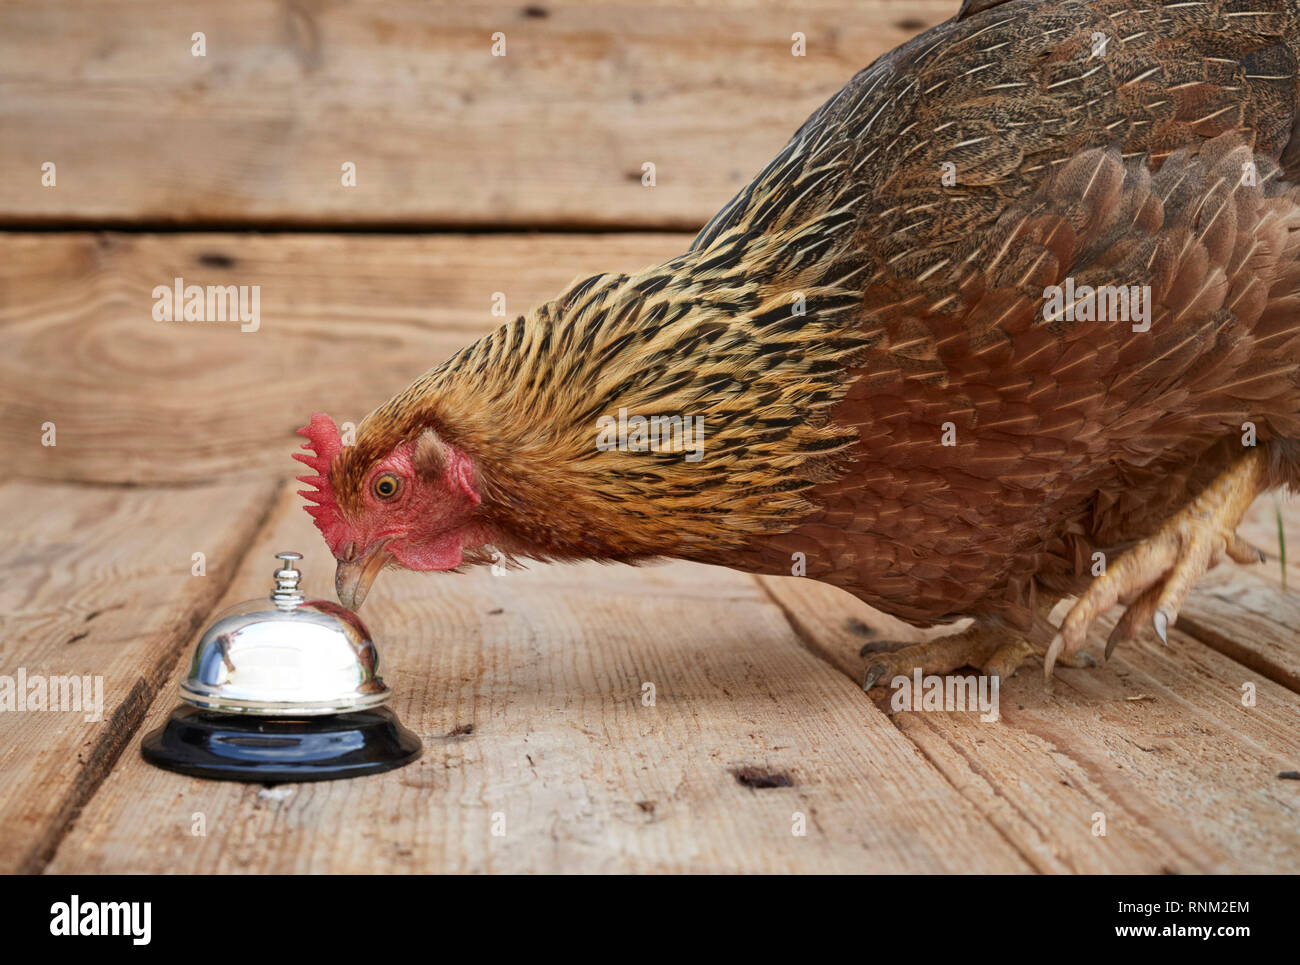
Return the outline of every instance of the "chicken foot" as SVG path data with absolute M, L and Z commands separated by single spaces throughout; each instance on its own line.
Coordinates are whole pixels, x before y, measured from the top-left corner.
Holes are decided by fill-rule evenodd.
M 1238 563 L 1261 563 L 1266 556 L 1234 533 L 1250 504 L 1267 488 L 1266 455 L 1262 448 L 1253 448 L 1180 511 L 1168 519 L 1155 534 L 1135 545 L 1094 581 L 1069 611 L 1049 647 L 1044 664 L 1044 678 L 1050 682 L 1055 662 L 1078 651 L 1094 621 L 1118 602 L 1127 607 L 1107 641 L 1105 654 L 1108 659 L 1117 644 L 1133 639 L 1149 620 L 1162 642 L 1168 645 L 1167 629 L 1175 623 L 1182 603 L 1199 577 L 1226 557 Z
M 995 622 L 975 623 L 960 632 L 909 645 L 879 655 L 868 665 L 862 689 L 869 691 L 875 685 L 886 686 L 897 676 L 910 676 L 918 667 L 923 675 L 945 674 L 964 665 L 979 668 L 987 675 L 1007 678 L 1013 675 L 1027 656 L 1044 650 L 1056 629 L 1047 619 L 1058 599 L 1043 594 L 1037 597 L 1033 622 L 1027 634 L 1005 624 Z M 1065 664 L 1072 666 L 1097 666 L 1087 654 L 1065 657 Z M 865 657 L 879 650 L 880 644 L 867 644 L 860 654 Z

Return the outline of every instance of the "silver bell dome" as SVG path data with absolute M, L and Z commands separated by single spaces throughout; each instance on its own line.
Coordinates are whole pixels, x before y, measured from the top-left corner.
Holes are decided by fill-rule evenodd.
M 247 601 L 223 611 L 202 635 L 196 645 L 188 676 L 181 688 L 181 699 L 193 706 L 217 712 L 287 717 L 328 715 L 376 707 L 386 702 L 390 692 L 378 675 L 378 655 L 367 628 L 354 613 L 330 601 L 305 599 L 299 587 L 300 572 L 293 564 L 302 558 L 297 552 L 276 553 L 281 563 L 274 574 L 275 588 L 268 599 Z

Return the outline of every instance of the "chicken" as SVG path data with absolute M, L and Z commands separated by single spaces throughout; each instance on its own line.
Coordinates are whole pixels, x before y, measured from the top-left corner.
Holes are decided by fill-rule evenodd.
M 968 664 L 1004 676 L 1039 648 L 1048 679 L 1057 660 L 1078 663 L 1089 626 L 1116 603 L 1127 606 L 1105 650 L 1150 627 L 1164 640 L 1195 580 L 1215 563 L 1261 559 L 1234 531 L 1250 501 L 1269 487 L 1300 484 L 1300 87 L 1300 0 L 1129 5 L 1125 0 L 969 0 L 958 16 L 920 35 L 860 72 L 805 123 L 776 158 L 711 220 L 683 255 L 633 274 L 594 274 L 459 352 L 367 416 L 347 449 L 330 418 L 317 413 L 305 429 L 309 509 L 337 561 L 338 598 L 355 609 L 384 566 L 447 571 L 493 559 L 641 561 L 663 556 L 827 581 L 917 626 L 974 618 L 965 632 L 871 658 L 866 686 L 916 667 L 935 674 Z M 1046 619 L 1053 602 L 1079 596 L 1058 629 Z

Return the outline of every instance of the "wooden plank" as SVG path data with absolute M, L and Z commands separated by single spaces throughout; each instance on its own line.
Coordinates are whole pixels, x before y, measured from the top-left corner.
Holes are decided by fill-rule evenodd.
M 0 514 L 6 519 L 6 538 L 0 545 L 0 671 L 16 691 L 20 674 L 25 680 L 26 709 L 15 700 L 0 715 L 0 872 L 34 872 L 42 866 L 77 811 L 116 762 L 192 634 L 232 578 L 236 563 L 274 495 L 269 484 L 249 482 L 155 491 L 10 482 L 0 486 Z M 54 709 L 36 710 L 39 690 L 49 708 L 49 677 L 100 676 L 102 715 L 95 710 L 94 687 L 74 691 Z M 193 575 L 192 554 L 205 553 L 205 575 Z
M 1053 696 L 1047 696 L 1037 672 L 1020 673 L 1002 692 L 1003 727 L 978 731 L 956 715 L 905 713 L 896 718 L 902 731 L 977 802 L 983 798 L 993 821 L 1026 821 L 1035 831 L 1016 839 L 1023 846 L 1032 842 L 1076 872 L 1121 871 L 1143 873 L 1294 873 L 1300 846 L 1300 808 L 1291 782 L 1279 779 L 1281 772 L 1295 770 L 1300 754 L 1294 727 L 1300 704 L 1293 693 L 1259 678 L 1259 707 L 1239 705 L 1245 669 L 1178 631 L 1171 633 L 1175 655 L 1156 653 L 1157 644 L 1143 640 L 1129 655 L 1112 660 L 1113 679 L 1095 670 L 1065 670 Z M 1098 814 L 1106 820 L 1106 838 L 1094 836 Z
M 1045 692 L 1039 664 L 1030 663 L 1001 689 L 1001 722 L 983 724 L 975 714 L 904 711 L 891 718 L 927 758 L 1042 870 L 1093 873 L 1217 872 L 1293 873 L 1300 848 L 1300 805 L 1293 784 L 1277 776 L 1300 765 L 1300 696 L 1184 634 L 1181 622 L 1169 650 L 1150 639 L 1119 649 L 1106 667 L 1096 670 L 1060 669 L 1054 695 Z M 865 640 L 897 637 L 885 619 L 846 594 L 807 580 L 763 578 L 763 583 L 808 642 L 852 680 L 860 679 L 865 662 L 856 654 Z M 1238 620 L 1283 620 L 1283 610 L 1254 615 L 1238 607 Z M 1243 685 L 1256 686 L 1256 705 L 1242 706 Z M 1097 814 L 1105 815 L 1106 836 L 1094 835 Z M 1292 652 L 1300 623 L 1290 623 Z M 1203 596 L 1194 595 L 1193 609 L 1204 604 Z
M 263 225 L 632 226 L 696 230 L 781 148 L 809 114 L 876 57 L 957 11 L 957 0 L 866 0 L 860 3 L 726 0 L 686 6 L 667 0 L 625 2 L 281 4 L 270 0 L 226 0 L 178 5 L 157 0 L 92 0 L 54 5 L 38 0 L 11 0 L 0 6 L 0 222 L 89 225 L 118 221 Z M 506 57 L 492 57 L 493 33 L 506 34 Z M 41 186 L 43 163 L 56 164 L 56 186 Z M 192 55 L 193 32 L 206 34 L 206 57 Z M 356 164 L 356 187 L 342 186 L 343 163 Z M 793 33 L 806 35 L 806 56 L 792 56 Z M 654 188 L 641 184 L 646 161 L 657 166 Z
M 1258 674 L 1300 694 L 1300 587 L 1295 584 L 1285 593 L 1274 580 L 1267 579 L 1268 568 L 1266 564 L 1257 569 L 1241 570 L 1207 581 L 1188 599 L 1178 617 L 1179 628 Z
M 155 769 L 128 753 L 85 810 L 49 866 L 53 872 L 271 872 L 1024 871 L 1028 865 L 843 676 L 798 646 L 787 623 L 750 577 L 719 569 L 677 564 L 647 568 L 551 566 L 494 577 L 486 568 L 459 575 L 383 574 L 363 612 L 383 649 L 382 673 L 395 691 L 395 710 L 427 744 L 423 759 L 399 771 L 358 780 L 274 787 L 199 781 Z M 296 547 L 309 553 L 304 572 L 307 589 L 327 593 L 331 572 L 297 497 L 287 491 L 227 596 L 229 602 L 267 592 L 272 551 Z M 175 702 L 181 663 L 146 724 L 158 725 Z M 737 780 L 747 767 L 789 785 L 755 789 Z M 641 703 L 645 682 L 657 688 L 653 707 Z M 806 815 L 807 835 L 792 834 L 796 813 Z M 496 814 L 504 815 L 505 836 L 491 834 Z M 201 813 L 207 834 L 191 833 Z
M 555 295 L 581 273 L 639 268 L 679 253 L 690 241 L 685 235 L 383 237 L 339 236 L 19 234 L 0 235 L 0 331 L 6 333 L 0 366 L 0 451 L 23 452 L 22 460 L 0 460 L 15 474 L 45 480 L 151 483 L 200 482 L 242 474 L 289 476 L 298 465 L 287 457 L 302 440 L 293 434 L 315 410 L 326 409 L 339 421 L 358 419 L 425 370 L 504 321 L 491 313 L 494 292 L 504 293 L 506 312 L 516 314 Z M 260 285 L 260 328 L 244 333 L 236 323 L 154 322 L 152 290 L 178 277 L 197 285 Z M 38 445 L 46 422 L 57 426 L 57 447 Z

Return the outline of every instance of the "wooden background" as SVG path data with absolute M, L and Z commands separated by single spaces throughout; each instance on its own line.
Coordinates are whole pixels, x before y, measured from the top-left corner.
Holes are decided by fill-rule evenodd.
M 1300 603 L 1280 586 L 1280 565 L 1218 573 L 1190 601 L 1169 650 L 1144 640 L 1100 671 L 1067 671 L 1051 696 L 1031 668 L 1006 685 L 1000 724 L 961 714 L 886 714 L 858 690 L 861 643 L 907 632 L 829 587 L 675 563 L 646 569 L 543 567 L 505 577 L 385 574 L 363 613 L 380 641 L 399 715 L 427 744 L 423 760 L 399 772 L 358 781 L 273 788 L 189 780 L 144 765 L 137 741 L 171 709 L 192 637 L 220 606 L 267 592 L 274 550 L 305 551 L 309 590 L 330 593 L 330 562 L 291 488 L 293 432 L 317 408 L 350 421 L 499 321 L 489 310 L 498 291 L 513 315 L 585 272 L 631 269 L 669 257 L 776 152 L 810 112 L 877 55 L 955 12 L 957 0 L 488 3 L 13 1 L 0 4 L 0 349 L 0 672 L 104 674 L 106 720 L 89 724 L 76 714 L 0 713 L 0 871 L 1295 871 L 1300 850 L 1300 782 L 1278 777 L 1300 769 Z M 152 321 L 152 289 L 179 276 L 188 284 L 261 285 L 261 329 Z M 1260 502 L 1245 530 L 1260 546 L 1278 547 L 1271 502 Z M 1300 511 L 1286 504 L 1293 560 L 1300 555 Z M 489 55 L 495 31 L 506 33 L 507 57 Z M 807 57 L 791 57 L 792 33 L 806 35 Z M 206 57 L 191 56 L 192 32 L 205 32 Z M 656 683 L 656 707 L 641 706 L 642 683 Z M 57 186 L 41 186 L 42 163 L 56 164 Z M 356 164 L 357 187 L 339 183 L 343 163 Z M 206 576 L 191 576 L 192 553 L 207 555 Z M 1242 707 L 1242 684 L 1258 686 L 1258 704 Z M 641 185 L 642 163 L 656 164 L 656 186 Z M 57 446 L 40 444 L 44 423 L 57 425 Z M 489 833 L 495 813 L 508 820 L 504 838 Z

